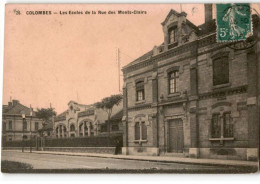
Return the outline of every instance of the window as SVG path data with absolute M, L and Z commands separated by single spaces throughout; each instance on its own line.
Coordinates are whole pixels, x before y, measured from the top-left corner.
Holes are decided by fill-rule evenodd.
M 231 117 L 231 113 L 230 112 L 226 112 L 222 114 L 224 115 L 218 114 L 213 114 L 212 118 L 211 133 L 211 137 L 214 138 L 221 138 L 223 136 L 225 138 L 232 138 L 233 136 L 233 125 Z M 223 127 L 223 131 L 222 129 L 221 127 Z
M 175 43 L 177 40 L 177 29 L 175 26 L 174 28 L 170 28 L 169 31 L 169 44 Z
M 140 140 L 140 126 L 139 122 L 135 124 L 135 140 Z
M 220 138 L 221 134 L 221 127 L 220 118 L 220 114 L 213 114 L 212 121 L 212 127 L 211 131 L 212 129 L 211 134 L 212 138 Z
M 9 128 L 8 126 L 9 130 L 12 130 L 12 121 L 10 119 L 9 124 Z
M 23 123 L 23 130 L 27 130 L 27 122 L 24 118 Z
M 70 127 L 70 131 L 75 131 L 75 126 L 72 124 Z
M 6 122 L 3 122 L 3 130 L 6 130 Z
M 141 136 L 142 134 L 142 140 L 147 140 L 147 128 L 144 121 L 143 123 L 142 121 L 142 128 L 141 126 L 142 132 Z
M 119 128 L 118 124 L 112 124 L 111 130 L 114 131 L 118 131 L 119 129 Z
M 145 122 L 136 122 L 135 127 L 135 140 L 147 140 L 147 125 L 146 127 Z
M 37 131 L 39 128 L 39 126 L 38 122 L 35 122 L 35 130 Z
M 107 132 L 107 124 L 102 124 L 101 127 L 101 132 Z
M 136 83 L 136 101 L 141 101 L 145 99 L 144 88 L 144 81 L 140 81 Z
M 179 88 L 178 90 L 179 86 L 179 72 L 177 71 L 173 71 L 169 73 L 169 80 L 168 78 L 169 82 L 169 94 L 172 94 L 178 92 Z
M 229 66 L 228 57 L 226 56 L 221 56 L 223 57 L 219 57 L 213 60 L 213 85 L 219 85 L 229 83 Z
M 231 121 L 231 114 L 229 113 L 225 113 L 223 114 L 224 120 L 224 137 L 233 137 L 233 125 Z

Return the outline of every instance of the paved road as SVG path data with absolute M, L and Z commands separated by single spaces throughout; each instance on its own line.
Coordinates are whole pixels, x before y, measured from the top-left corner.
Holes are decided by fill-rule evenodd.
M 25 153 L 14 151 L 2 151 L 2 160 L 6 160 L 27 163 L 32 165 L 34 169 L 77 169 L 96 170 L 105 169 L 120 170 L 124 169 L 131 170 L 138 170 L 142 169 L 157 170 L 165 170 L 194 172 L 195 171 L 200 170 L 200 172 L 216 172 L 226 170 L 230 172 L 236 168 L 229 168 L 217 166 L 195 165 L 190 164 L 168 163 L 157 162 L 143 161 L 129 160 L 125 160 L 106 158 L 102 158 L 79 156 L 55 155 L 49 154 Z

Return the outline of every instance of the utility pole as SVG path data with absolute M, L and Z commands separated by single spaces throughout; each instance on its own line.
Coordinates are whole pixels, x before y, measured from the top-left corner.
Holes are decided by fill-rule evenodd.
M 118 69 L 118 82 L 119 88 L 119 92 L 121 92 L 120 79 L 120 51 L 118 47 L 117 51 L 117 55 Z
M 31 120 L 32 122 L 32 116 L 33 116 L 31 104 L 30 105 L 30 153 L 32 153 L 32 129 L 31 128 L 32 124 Z

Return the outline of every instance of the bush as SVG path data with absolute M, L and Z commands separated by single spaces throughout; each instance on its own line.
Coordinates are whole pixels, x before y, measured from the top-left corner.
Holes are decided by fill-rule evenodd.
M 1 161 L 1 164 L 2 172 L 7 172 L 5 173 L 14 172 L 20 172 L 18 171 L 22 172 L 20 171 L 30 170 L 34 168 L 29 164 L 19 162 L 9 161 Z
M 104 136 L 82 137 L 71 138 L 57 139 L 46 139 L 45 142 L 45 147 L 111 147 L 122 146 L 122 135 L 118 136 L 114 136 L 110 135 L 112 136 Z
M 110 134 L 110 136 L 107 135 L 99 136 L 84 137 L 66 138 L 59 139 L 55 138 L 46 138 L 44 142 L 44 146 L 47 147 L 122 147 L 123 145 L 123 138 L 122 134 Z M 31 143 L 32 147 L 36 147 L 36 141 L 35 139 L 31 141 L 30 140 L 20 141 L 3 141 L 3 147 L 30 147 Z M 40 139 L 38 139 L 38 145 L 42 144 L 41 143 Z

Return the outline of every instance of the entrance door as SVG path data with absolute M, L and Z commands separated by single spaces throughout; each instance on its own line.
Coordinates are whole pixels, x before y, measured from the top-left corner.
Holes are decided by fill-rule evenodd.
M 181 119 L 173 119 L 175 120 L 170 120 L 168 125 L 169 129 L 168 143 L 168 150 L 169 152 L 182 153 L 183 151 L 184 144 L 183 137 L 183 123 Z

